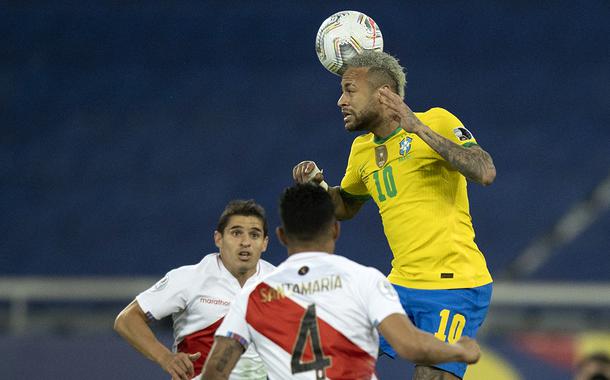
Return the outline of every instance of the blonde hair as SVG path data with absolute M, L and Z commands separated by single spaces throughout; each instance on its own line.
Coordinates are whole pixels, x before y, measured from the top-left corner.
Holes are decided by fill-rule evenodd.
M 398 59 L 387 53 L 379 51 L 368 50 L 351 58 L 346 62 L 347 68 L 354 67 L 359 67 L 368 68 L 368 78 L 371 85 L 376 88 L 387 85 L 404 99 L 406 83 L 406 78 L 405 69 L 399 64 Z

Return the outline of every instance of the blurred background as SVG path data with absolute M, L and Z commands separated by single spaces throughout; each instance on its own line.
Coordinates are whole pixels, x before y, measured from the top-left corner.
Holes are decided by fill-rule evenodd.
M 575 362 L 588 353 L 610 348 L 610 5 L 609 1 L 474 1 L 462 2 L 348 1 L 225 1 L 96 1 L 82 2 L 6 1 L 0 3 L 0 233 L 0 379 L 26 379 L 43 374 L 52 379 L 168 379 L 161 369 L 131 348 L 112 331 L 113 318 L 133 297 L 175 267 L 198 262 L 202 256 L 216 250 L 212 238 L 218 216 L 229 199 L 252 197 L 268 209 L 271 229 L 278 225 L 277 198 L 282 189 L 291 184 L 291 167 L 303 159 L 314 159 L 332 185 L 341 181 L 353 135 L 346 133 L 336 103 L 340 93 L 339 78 L 326 71 L 315 56 L 314 39 L 321 21 L 338 10 L 353 9 L 369 14 L 381 27 L 386 51 L 398 57 L 407 69 L 406 103 L 417 112 L 440 106 L 456 114 L 494 159 L 498 174 L 492 187 L 469 184 L 471 211 L 479 244 L 496 281 L 490 314 L 480 334 L 485 359 L 467 372 L 466 379 L 571 379 Z M 370 201 L 356 219 L 343 223 L 338 253 L 389 272 L 390 254 L 375 205 Z M 381 379 L 409 379 L 410 363 L 381 358 L 377 369 Z M 264 258 L 278 265 L 286 255 L 274 236 Z M 154 328 L 169 345 L 172 332 L 165 321 Z

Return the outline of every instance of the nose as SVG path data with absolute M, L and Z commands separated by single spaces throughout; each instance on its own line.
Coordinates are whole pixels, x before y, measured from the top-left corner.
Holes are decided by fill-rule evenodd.
M 251 244 L 251 239 L 246 233 L 245 235 L 241 240 L 240 245 L 243 247 L 249 247 Z
M 345 93 L 342 93 L 340 97 L 337 102 L 338 107 L 342 108 L 342 107 L 347 105 L 347 99 L 345 95 Z

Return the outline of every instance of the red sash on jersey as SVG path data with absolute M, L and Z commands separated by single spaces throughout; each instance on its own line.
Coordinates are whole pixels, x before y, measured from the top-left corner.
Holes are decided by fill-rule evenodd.
M 268 294 L 273 290 L 269 285 L 263 282 L 250 294 L 246 315 L 246 321 L 257 331 L 265 336 L 292 356 L 301 322 L 306 310 L 301 306 L 287 297 L 277 297 L 270 301 L 264 302 L 260 295 L 262 290 Z M 322 319 L 317 317 L 323 354 L 332 358 L 331 363 L 325 370 L 326 376 L 330 379 L 351 379 L 356 380 L 371 379 L 375 369 L 376 359 Z M 312 347 L 307 343 L 302 357 L 302 361 L 308 361 L 313 359 Z
M 182 341 L 178 344 L 177 348 L 178 352 L 181 352 L 189 354 L 194 354 L 201 351 L 201 357 L 194 362 L 195 376 L 199 375 L 214 342 L 214 334 L 221 324 L 224 317 L 203 329 L 185 336 Z

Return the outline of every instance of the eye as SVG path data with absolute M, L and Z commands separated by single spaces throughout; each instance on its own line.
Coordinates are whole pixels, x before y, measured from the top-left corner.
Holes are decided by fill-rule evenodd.
M 261 234 L 257 232 L 253 232 L 252 234 L 251 232 L 251 238 L 254 239 L 259 239 L 261 236 Z
M 236 237 L 241 235 L 242 233 L 242 231 L 238 230 L 232 230 L 231 232 L 232 236 L 236 236 Z

